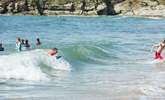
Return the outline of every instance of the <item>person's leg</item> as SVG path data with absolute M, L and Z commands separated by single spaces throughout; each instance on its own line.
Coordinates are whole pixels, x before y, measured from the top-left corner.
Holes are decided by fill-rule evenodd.
M 154 59 L 158 59 L 158 54 L 159 53 L 155 52 L 155 56 Z
M 159 59 L 163 59 L 163 58 L 160 53 L 157 53 L 157 58 Z

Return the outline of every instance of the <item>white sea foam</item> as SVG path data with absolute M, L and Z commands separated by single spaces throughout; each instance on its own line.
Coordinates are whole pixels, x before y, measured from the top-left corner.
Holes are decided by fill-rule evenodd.
M 48 75 L 42 71 L 41 64 L 45 64 L 48 67 L 52 67 L 50 68 L 57 70 L 55 69 L 64 70 L 70 70 L 70 65 L 67 61 L 62 58 L 61 58 L 58 60 L 52 57 L 48 57 L 46 53 L 46 51 L 42 50 L 33 50 L 35 51 L 30 51 L 18 53 L 16 54 L 6 55 L 0 56 L 0 78 L 5 79 L 14 79 L 31 80 L 49 80 Z
M 150 62 L 152 63 L 150 64 L 165 64 L 165 60 L 154 60 Z
M 164 90 L 161 89 L 161 88 L 153 86 L 147 85 L 149 86 L 144 86 L 140 88 L 141 92 L 148 97 L 157 96 L 155 97 L 159 96 L 160 97 L 164 95 Z

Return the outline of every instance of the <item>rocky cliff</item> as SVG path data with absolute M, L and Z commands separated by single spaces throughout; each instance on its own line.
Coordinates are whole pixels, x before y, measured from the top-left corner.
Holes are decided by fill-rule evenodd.
M 97 8 L 100 9 L 102 9 L 101 10 L 106 8 L 106 4 L 105 6 L 104 3 L 98 0 L 92 0 L 94 1 L 86 0 L 77 0 L 73 1 L 67 0 L 0 0 L 0 14 L 16 14 L 34 15 L 89 15 L 97 15 Z M 99 4 L 101 4 L 101 6 L 98 7 Z
M 120 15 L 137 16 L 144 16 L 159 17 L 165 17 L 165 0 L 126 0 L 122 2 L 115 5 L 115 11 L 117 12 L 121 12 Z
M 133 16 L 131 15 L 140 16 L 165 16 L 165 0 L 0 0 L 0 13 L 1 15 L 5 14 L 12 15 L 126 15 Z

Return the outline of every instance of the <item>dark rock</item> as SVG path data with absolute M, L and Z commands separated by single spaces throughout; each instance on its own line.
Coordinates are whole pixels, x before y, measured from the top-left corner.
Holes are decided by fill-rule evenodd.
M 0 12 L 1 14 L 5 14 L 8 10 L 7 9 L 8 2 L 4 1 L 0 1 Z
M 17 11 L 20 12 L 28 11 L 28 9 L 29 11 L 28 4 L 27 0 L 23 1 L 20 1 L 17 5 Z
M 44 15 L 44 13 L 46 2 L 45 0 L 35 0 L 35 4 L 38 12 L 40 15 Z
M 109 0 L 103 0 L 104 3 L 100 4 L 103 6 L 101 8 L 103 9 L 97 8 L 98 10 L 97 11 L 98 15 L 116 15 L 117 14 L 115 10 L 114 9 L 114 3 L 113 3 Z

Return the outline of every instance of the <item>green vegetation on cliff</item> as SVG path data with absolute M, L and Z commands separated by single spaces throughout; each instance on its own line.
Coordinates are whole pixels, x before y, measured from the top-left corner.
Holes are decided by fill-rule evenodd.
M 165 0 L 159 0 L 160 3 L 165 5 Z

